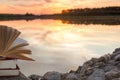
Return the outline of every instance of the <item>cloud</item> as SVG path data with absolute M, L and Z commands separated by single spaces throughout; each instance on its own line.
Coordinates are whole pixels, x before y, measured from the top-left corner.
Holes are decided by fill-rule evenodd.
M 54 13 L 60 13 L 61 11 L 61 10 L 65 9 L 78 8 L 82 8 L 91 7 L 89 8 L 98 7 L 113 6 L 119 6 L 119 2 L 120 2 L 119 0 L 9 0 L 11 1 L 7 0 L 2 0 L 0 1 L 0 5 L 2 5 L 2 7 L 0 7 L 0 9 L 1 13 L 5 13 L 7 12 L 14 13 L 12 12 L 17 13 L 23 13 L 30 12 L 36 14 L 44 14 L 49 13 L 47 14 L 51 13 L 49 14 Z
M 52 0 L 44 0 L 47 2 L 52 2 Z

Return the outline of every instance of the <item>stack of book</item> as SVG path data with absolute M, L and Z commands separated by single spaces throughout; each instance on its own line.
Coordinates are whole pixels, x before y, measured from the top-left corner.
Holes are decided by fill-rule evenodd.
M 26 41 L 20 38 L 17 37 L 20 35 L 20 32 L 17 30 L 10 27 L 5 26 L 1 25 L 0 26 L 0 76 L 18 76 L 20 72 L 19 66 L 18 66 L 16 61 L 19 59 L 24 60 L 32 60 L 32 61 L 34 60 L 26 55 L 31 54 L 31 50 L 27 49 L 26 47 L 28 44 Z
M 17 64 L 16 65 L 16 60 L 10 59 L 12 60 L 8 59 L 9 60 L 5 59 L 7 60 L 0 60 L 0 76 L 18 76 L 19 74 L 19 70 L 20 70 Z

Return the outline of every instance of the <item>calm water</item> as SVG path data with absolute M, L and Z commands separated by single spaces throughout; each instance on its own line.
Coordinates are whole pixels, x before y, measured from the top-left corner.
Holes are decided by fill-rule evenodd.
M 91 25 L 93 24 L 87 25 L 81 24 L 77 25 L 73 24 L 63 24 L 62 21 L 58 20 L 38 20 L 28 21 L 28 22 L 24 20 L 19 20 L 17 21 L 0 21 L 0 25 L 5 25 L 13 27 L 21 31 L 22 33 L 20 37 L 21 37 L 26 40 L 30 43 L 30 47 L 33 53 L 31 57 L 32 57 L 37 61 L 32 62 L 26 61 L 19 61 L 18 63 L 21 69 L 21 70 L 25 75 L 36 74 L 42 75 L 48 71 L 52 71 L 67 72 L 72 69 L 73 70 L 77 69 L 77 67 L 87 60 L 91 58 L 92 57 L 99 57 L 99 56 L 107 53 L 111 53 L 115 48 L 120 47 L 119 45 L 120 43 L 120 25 Z

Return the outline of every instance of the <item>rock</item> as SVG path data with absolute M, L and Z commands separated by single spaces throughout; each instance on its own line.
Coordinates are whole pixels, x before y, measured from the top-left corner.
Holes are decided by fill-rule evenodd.
M 110 60 L 108 64 L 115 66 L 119 65 L 120 61 Z
M 117 66 L 120 71 L 120 64 L 119 62 Z
M 31 80 L 25 76 L 21 73 L 19 74 L 21 75 L 14 77 L 10 76 L 12 77 L 0 77 L 0 80 Z
M 30 75 L 29 78 L 32 80 L 40 80 L 42 77 L 38 75 L 32 74 L 34 75 Z
M 120 54 L 119 54 L 115 56 L 114 59 L 116 61 L 120 61 Z
M 66 76 L 70 73 L 64 73 L 66 74 L 62 74 L 61 79 L 62 80 L 66 80 Z
M 75 73 L 77 71 L 72 70 L 71 69 L 69 73 Z
M 111 79 L 114 80 L 120 80 L 120 78 L 114 78 L 116 79 Z
M 85 75 L 89 76 L 89 75 L 93 73 L 93 71 L 94 67 L 90 68 L 89 67 L 86 71 Z
M 120 49 L 120 48 L 116 48 L 113 52 L 114 53 L 119 53 Z
M 97 68 L 104 68 L 105 67 L 105 63 L 103 62 L 99 62 L 95 63 L 94 67 Z
M 120 54 L 120 48 L 117 48 L 116 50 L 115 48 L 115 52 L 114 50 L 112 55 L 111 53 L 111 57 L 112 59 L 119 54 Z
M 73 73 L 71 73 L 66 76 L 66 80 L 79 80 L 77 76 Z
M 54 72 L 48 72 L 43 76 L 43 80 L 61 80 L 61 74 L 58 72 L 52 71 Z
M 95 69 L 93 73 L 86 79 L 88 80 L 105 80 L 105 72 L 101 69 Z
M 116 65 L 116 61 L 112 60 L 110 60 L 108 64 L 112 65 Z
M 105 73 L 106 79 L 110 80 L 115 78 L 119 78 L 120 76 L 120 70 L 116 68 L 117 69 L 114 69 L 110 71 Z
M 116 66 L 109 64 L 107 65 L 103 68 L 105 72 L 107 72 L 113 69 L 118 68 Z
M 75 73 L 80 73 L 82 66 L 79 66 Z
M 81 69 L 80 73 L 80 77 L 82 80 L 85 76 L 85 73 L 89 66 L 88 64 L 84 64 L 82 68 Z
M 93 65 L 93 64 L 92 60 L 85 62 L 82 67 L 80 71 L 80 78 L 83 78 L 81 79 L 85 78 L 86 70 L 87 72 L 88 68 L 91 68 L 89 67 Z
M 98 62 L 109 63 L 107 62 L 111 59 L 111 55 L 109 54 L 105 54 L 107 55 L 101 56 L 98 60 L 100 61 Z

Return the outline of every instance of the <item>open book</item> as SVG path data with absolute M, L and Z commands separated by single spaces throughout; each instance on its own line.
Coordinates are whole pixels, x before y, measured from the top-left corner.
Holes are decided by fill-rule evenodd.
M 9 58 L 15 59 L 30 60 L 34 60 L 26 55 L 32 54 L 31 53 L 31 50 L 24 48 L 29 44 L 27 42 L 17 37 L 20 35 L 20 32 L 17 30 L 10 27 L 5 26 L 1 25 L 0 26 L 0 59 Z

